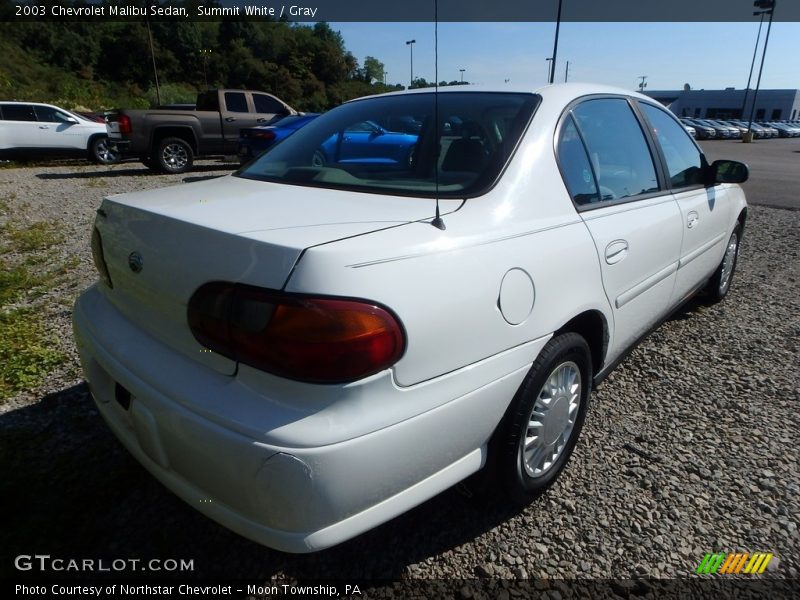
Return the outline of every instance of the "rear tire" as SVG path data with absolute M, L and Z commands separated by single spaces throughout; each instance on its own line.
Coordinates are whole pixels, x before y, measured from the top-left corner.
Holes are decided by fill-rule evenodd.
M 570 332 L 555 337 L 549 341 L 537 358 L 514 398 L 490 445 L 490 451 L 495 453 L 494 464 L 499 484 L 514 503 L 527 505 L 545 491 L 564 469 L 579 437 L 588 407 L 592 378 L 591 352 L 583 336 Z
M 729 292 L 738 259 L 741 237 L 741 226 L 738 222 L 728 240 L 722 261 L 714 273 L 706 286 L 705 290 L 709 303 L 713 304 L 719 302 L 725 298 Z
M 182 138 L 172 137 L 168 137 L 161 140 L 158 144 L 154 159 L 159 169 L 167 173 L 174 174 L 182 173 L 190 169 L 193 163 L 193 151 L 189 143 Z

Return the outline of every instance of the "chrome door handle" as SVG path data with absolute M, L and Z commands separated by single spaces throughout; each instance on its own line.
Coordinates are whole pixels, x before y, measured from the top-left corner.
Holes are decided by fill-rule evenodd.
M 610 265 L 618 263 L 626 257 L 628 252 L 629 246 L 627 240 L 615 240 L 608 244 L 605 250 L 605 257 L 606 263 Z
M 228 117 L 224 119 L 226 120 L 224 121 L 229 122 L 235 122 L 236 120 L 236 119 L 232 117 Z
M 39 125 L 39 129 L 49 129 L 49 126 L 45 125 Z
M 699 216 L 697 212 L 693 211 L 688 214 L 687 219 L 687 226 L 688 228 L 692 228 L 696 225 L 699 220 Z

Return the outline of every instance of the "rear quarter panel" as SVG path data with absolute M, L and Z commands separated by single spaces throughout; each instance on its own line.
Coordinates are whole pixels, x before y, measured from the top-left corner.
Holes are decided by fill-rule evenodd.
M 553 127 L 540 129 L 533 126 L 498 185 L 485 196 L 467 200 L 461 209 L 444 217 L 446 228 L 443 232 L 424 221 L 307 249 L 286 286 L 289 291 L 361 297 L 380 302 L 398 314 L 407 334 L 407 350 L 394 369 L 397 385 L 408 386 L 454 371 L 552 333 L 584 310 L 600 310 L 613 332 L 609 308 L 603 292 L 597 256 L 590 235 L 572 205 L 557 170 L 552 148 Z M 503 277 L 512 269 L 519 269 L 530 277 L 534 290 L 534 303 L 529 315 L 516 326 L 507 322 L 498 304 Z M 409 198 L 409 202 L 429 202 L 433 210 L 434 200 Z M 380 201 L 373 196 L 365 195 L 364 202 Z M 524 357 L 529 363 L 535 359 L 535 354 Z

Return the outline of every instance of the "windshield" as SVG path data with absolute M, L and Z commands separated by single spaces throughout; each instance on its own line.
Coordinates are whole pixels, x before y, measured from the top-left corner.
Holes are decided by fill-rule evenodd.
M 427 197 L 456 197 L 462 198 L 481 194 L 492 186 L 509 159 L 539 102 L 539 96 L 523 93 L 447 92 L 438 94 L 438 111 L 435 93 L 379 96 L 347 103 L 311 121 L 292 136 L 236 173 L 238 177 L 293 184 Z

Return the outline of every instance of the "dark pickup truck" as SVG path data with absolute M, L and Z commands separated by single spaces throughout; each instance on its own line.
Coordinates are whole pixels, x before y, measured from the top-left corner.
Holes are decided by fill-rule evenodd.
M 148 167 L 154 170 L 172 173 L 181 173 L 191 168 L 195 157 L 236 155 L 240 129 L 266 124 L 297 112 L 275 96 L 262 92 L 238 90 L 211 90 L 198 94 L 196 108 L 192 110 L 169 109 L 133 110 L 120 109 L 107 114 L 106 119 L 110 145 L 118 150 L 123 157 L 137 157 Z

